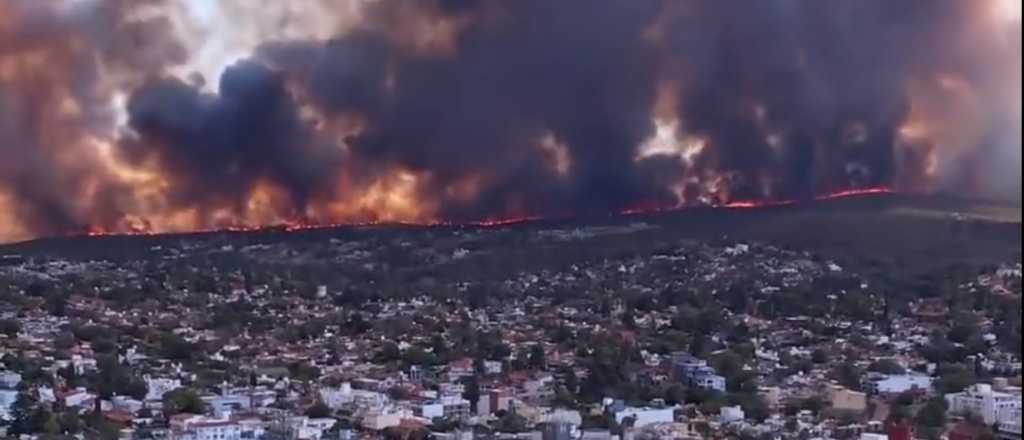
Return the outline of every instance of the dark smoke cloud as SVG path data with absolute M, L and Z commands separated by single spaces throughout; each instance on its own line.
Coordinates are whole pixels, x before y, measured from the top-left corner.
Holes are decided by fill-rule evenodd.
M 328 40 L 268 40 L 245 59 L 229 67 L 210 89 L 169 69 L 189 59 L 164 15 L 138 12 L 168 9 L 162 2 L 118 0 L 62 9 L 27 1 L 3 2 L 0 10 L 17 18 L 0 23 L 0 62 L 23 63 L 39 48 L 50 74 L 0 75 L 0 139 L 6 164 L 0 165 L 0 186 L 32 233 L 64 232 L 92 224 L 117 230 L 127 217 L 148 221 L 189 208 L 198 211 L 195 227 L 209 226 L 212 212 L 227 209 L 246 221 L 251 197 L 265 184 L 283 190 L 287 200 L 275 210 L 278 218 L 335 221 L 323 205 L 355 199 L 375 182 L 399 171 L 418 176 L 414 197 L 435 217 L 464 220 L 523 214 L 606 213 L 637 207 L 743 199 L 808 197 L 833 190 L 884 185 L 916 190 L 940 184 L 963 191 L 1020 195 L 1020 152 L 1020 124 L 993 115 L 1019 115 L 1020 101 L 1003 104 L 1006 83 L 1020 82 L 1020 26 L 1009 43 L 989 17 L 993 2 L 953 0 L 916 1 L 748 0 L 685 1 L 485 0 L 377 1 L 366 8 L 362 22 Z M 143 197 L 77 144 L 91 136 L 112 138 L 118 163 L 162 176 L 160 189 Z M 656 118 L 676 121 L 676 137 L 704 145 L 699 152 L 647 154 L 643 144 L 656 134 Z M 113 136 L 114 118 L 109 106 L 114 90 L 127 94 L 127 133 Z M 968 124 L 947 108 L 970 107 L 975 117 Z M 55 117 L 69 99 L 81 110 L 71 117 Z M 995 177 L 977 171 L 995 163 L 1009 169 Z M 959 124 L 970 125 L 971 136 L 948 136 Z M 920 118 L 931 132 L 905 131 Z
M 305 81 L 306 91 L 326 112 L 353 112 L 369 117 L 368 129 L 351 140 L 354 153 L 373 162 L 393 163 L 433 173 L 441 186 L 474 172 L 494 177 L 493 186 L 470 206 L 448 206 L 462 217 L 492 214 L 502 206 L 517 205 L 525 211 L 550 212 L 557 207 L 567 210 L 609 212 L 658 194 L 661 190 L 631 165 L 638 146 L 654 130 L 650 116 L 657 77 L 658 54 L 641 36 L 662 9 L 659 2 L 645 1 L 608 3 L 594 9 L 587 1 L 525 1 L 502 4 L 502 18 L 495 22 L 472 24 L 457 37 L 457 56 L 426 56 L 409 52 L 377 32 L 362 32 L 322 44 L 269 45 L 262 53 L 276 68 L 293 72 Z M 562 184 L 541 158 L 536 144 L 548 132 L 565 145 L 572 160 L 571 181 Z M 444 2 L 444 9 L 463 13 L 482 6 L 475 2 Z M 311 65 L 293 62 L 297 59 L 314 60 Z M 395 84 L 387 88 L 384 80 L 390 76 Z
M 170 25 L 165 17 L 129 18 L 134 8 L 146 4 L 157 7 L 157 1 L 136 2 L 131 0 L 85 1 L 70 3 L 10 0 L 0 3 L 0 73 L 0 201 L 8 216 L 0 220 L 0 241 L 7 235 L 67 232 L 77 232 L 90 223 L 113 223 L 123 211 L 121 196 L 130 196 L 130 192 L 104 173 L 93 150 L 84 144 L 87 139 L 108 136 L 113 127 L 114 115 L 108 104 L 115 89 L 131 86 L 138 75 L 184 61 L 187 53 L 174 41 L 166 38 Z
M 243 61 L 229 67 L 221 77 L 217 94 L 203 94 L 193 86 L 176 79 L 163 79 L 144 85 L 133 94 L 128 104 L 131 127 L 143 136 L 142 142 L 129 143 L 126 152 L 137 162 L 147 159 L 151 149 L 157 149 L 162 164 L 177 177 L 174 198 L 182 204 L 201 204 L 225 197 L 240 210 L 244 210 L 244 197 L 259 179 L 268 179 L 286 188 L 297 208 L 303 207 L 314 194 L 331 191 L 327 186 L 340 168 L 340 151 L 336 146 L 315 138 L 300 118 L 297 106 L 287 91 L 280 75 L 261 64 L 251 61 Z
M 965 56 L 944 44 L 959 34 L 962 17 L 971 17 L 975 3 L 958 1 L 912 2 L 769 1 L 751 2 L 729 0 L 688 4 L 668 20 L 665 43 L 671 56 L 684 60 L 677 73 L 685 79 L 679 98 L 684 130 L 706 136 L 710 145 L 705 158 L 720 169 L 734 171 L 747 178 L 732 189 L 739 197 L 758 197 L 764 189 L 782 197 L 805 196 L 811 193 L 852 185 L 871 186 L 892 184 L 895 173 L 916 171 L 894 169 L 898 130 L 910 111 L 909 85 L 914 78 L 940 73 L 958 73 Z M 783 177 L 780 185 L 768 188 L 749 178 L 763 173 Z M 789 138 L 780 146 L 770 146 L 764 134 L 776 131 Z

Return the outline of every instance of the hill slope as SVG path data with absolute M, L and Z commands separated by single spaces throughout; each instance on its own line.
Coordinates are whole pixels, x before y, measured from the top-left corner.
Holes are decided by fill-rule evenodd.
M 1021 258 L 1021 208 L 997 204 L 944 197 L 883 194 L 813 202 L 804 204 L 747 209 L 697 208 L 669 212 L 561 220 L 543 220 L 499 227 L 455 226 L 405 226 L 343 227 L 293 231 L 272 228 L 246 232 L 212 232 L 164 235 L 49 238 L 0 246 L 0 255 L 17 255 L 21 257 L 57 257 L 69 259 L 145 259 L 166 248 L 197 249 L 275 244 L 293 247 L 299 251 L 331 241 L 335 243 L 370 239 L 382 242 L 407 241 L 422 247 L 459 247 L 488 248 L 495 265 L 515 261 L 532 266 L 570 261 L 574 258 L 599 258 L 621 252 L 645 252 L 681 240 L 703 240 L 757 241 L 818 254 L 849 264 L 896 264 L 907 270 L 933 270 L 956 263 L 991 264 Z

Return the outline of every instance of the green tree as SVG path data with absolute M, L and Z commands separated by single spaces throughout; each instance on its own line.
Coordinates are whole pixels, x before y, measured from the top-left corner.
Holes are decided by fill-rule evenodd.
M 163 397 L 163 406 L 165 414 L 172 415 L 181 413 L 200 414 L 205 413 L 206 405 L 196 392 L 190 389 L 183 388 L 168 392 Z
M 579 381 L 578 377 L 574 368 L 569 367 L 564 370 L 562 375 L 564 384 L 567 390 L 574 395 L 579 392 Z
M 314 403 L 306 408 L 305 415 L 311 418 L 325 418 L 331 416 L 331 409 L 322 401 L 318 400 Z
M 861 386 L 862 371 L 850 362 L 844 362 L 837 367 L 833 373 L 836 380 L 843 386 L 852 390 L 859 390 Z
M 928 400 L 918 413 L 916 417 L 917 424 L 924 427 L 935 428 L 940 428 L 946 425 L 946 420 L 947 406 L 944 399 L 940 397 L 936 397 Z
M 525 432 L 527 429 L 528 422 L 525 417 L 522 416 L 513 412 L 510 412 L 505 414 L 496 421 L 493 428 L 498 432 L 509 433 L 518 433 Z
M 11 319 L 0 319 L 0 333 L 8 336 L 9 337 L 15 337 L 19 333 L 21 329 L 21 325 L 17 320 Z
M 60 414 L 58 418 L 62 432 L 66 434 L 74 434 L 79 433 L 82 429 L 82 421 L 76 412 L 72 411 L 65 411 Z
M 906 370 L 897 362 L 891 359 L 883 358 L 871 363 L 868 368 L 869 371 L 892 375 L 905 374 Z
M 440 334 L 436 334 L 432 337 L 431 346 L 433 354 L 441 363 L 446 362 L 450 358 L 451 351 L 444 337 Z
M 407 349 L 402 355 L 403 362 L 408 365 L 436 365 L 440 363 L 439 359 L 436 355 L 425 350 L 418 346 L 414 346 Z
M 68 365 L 64 367 L 57 370 L 57 375 L 61 377 L 64 380 L 67 387 L 72 388 L 79 386 L 79 382 L 80 378 L 76 372 L 73 364 L 69 363 Z
M 44 423 L 42 427 L 42 432 L 52 436 L 62 433 L 62 428 L 57 416 L 53 414 L 49 414 Z
M 528 362 L 531 369 L 540 370 L 546 368 L 546 358 L 544 349 L 542 345 L 538 343 L 532 346 L 528 357 L 529 361 Z
M 300 361 L 288 365 L 288 371 L 292 378 L 297 380 L 309 382 L 320 377 L 320 369 L 305 361 Z
M 824 408 L 825 402 L 822 397 L 818 396 L 812 396 L 803 400 L 800 404 L 800 410 L 807 410 L 813 412 L 811 413 L 817 414 Z
M 972 371 L 964 366 L 958 365 L 947 365 L 940 367 L 939 376 L 935 383 L 936 390 L 941 394 L 946 394 L 959 392 L 974 384 L 976 380 Z
M 185 340 L 180 336 L 170 332 L 165 332 L 161 334 L 159 343 L 161 356 L 167 359 L 177 361 L 188 361 L 192 359 L 195 348 L 192 344 Z
M 666 403 L 670 405 L 681 404 L 685 403 L 686 399 L 686 388 L 682 384 L 674 383 L 666 388 L 664 398 Z
M 471 403 L 471 408 L 475 409 L 481 396 L 481 391 L 479 381 L 476 375 L 471 375 L 466 378 L 464 384 L 464 390 L 463 397 Z
M 38 404 L 27 391 L 21 391 L 11 406 L 11 417 L 10 434 L 59 433 L 59 424 L 57 427 L 57 432 L 53 432 L 54 427 L 50 422 L 53 418 L 52 414 L 44 407 Z
M 376 356 L 376 362 L 385 363 L 396 361 L 401 359 L 401 351 L 398 346 L 398 345 L 392 342 L 385 342 L 380 348 Z
M 955 323 L 950 329 L 947 334 L 947 339 L 952 342 L 957 343 L 966 343 L 971 337 L 979 332 L 976 320 L 977 319 L 967 313 L 966 316 L 962 316 L 954 317 L 953 322 Z
M 727 400 L 732 404 L 741 406 L 747 418 L 760 422 L 766 419 L 770 414 L 770 410 L 766 402 L 757 393 L 734 393 L 729 395 Z
M 46 298 L 46 307 L 48 312 L 53 316 L 62 317 L 66 315 L 67 302 L 67 298 L 64 294 L 58 293 L 51 293 Z
M 736 353 L 730 350 L 722 353 L 716 356 L 712 359 L 711 363 L 718 373 L 727 378 L 734 377 L 742 371 L 743 367 L 743 362 L 741 357 Z
M 93 378 L 96 389 L 101 398 L 108 399 L 115 395 L 127 395 L 137 399 L 142 399 L 147 393 L 146 383 L 140 378 L 134 375 L 128 367 L 119 363 L 115 355 L 105 355 L 98 358 L 96 374 Z
M 829 361 L 829 354 L 824 350 L 819 348 L 820 349 L 815 349 L 812 353 L 811 357 L 812 361 L 816 364 L 823 364 Z

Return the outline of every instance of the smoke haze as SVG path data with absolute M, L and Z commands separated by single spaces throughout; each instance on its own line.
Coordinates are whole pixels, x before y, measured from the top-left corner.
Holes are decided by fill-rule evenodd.
M 917 192 L 942 191 L 1021 202 L 1021 25 L 1019 4 L 1008 0 L 868 0 L 660 1 L 524 0 L 334 1 L 8 0 L 0 3 L 0 241 L 85 232 L 180 231 L 296 222 L 318 224 L 378 221 L 474 221 L 515 217 L 619 212 L 629 209 L 727 203 L 731 201 L 801 199 L 848 189 L 884 187 Z

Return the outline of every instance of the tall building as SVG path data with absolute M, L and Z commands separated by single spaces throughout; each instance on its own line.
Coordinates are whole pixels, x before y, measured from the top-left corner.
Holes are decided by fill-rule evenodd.
M 1022 436 L 1022 409 L 1015 409 L 1017 410 L 1010 411 L 1004 419 L 998 425 L 997 433 L 1000 438 L 1006 440 L 1021 440 Z
M 989 384 L 978 384 L 960 393 L 952 393 L 945 396 L 950 414 L 972 414 L 981 418 L 987 426 L 1009 420 L 1015 415 L 1019 415 L 1022 407 L 1021 395 L 994 391 Z

